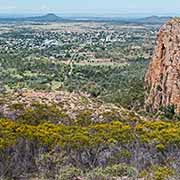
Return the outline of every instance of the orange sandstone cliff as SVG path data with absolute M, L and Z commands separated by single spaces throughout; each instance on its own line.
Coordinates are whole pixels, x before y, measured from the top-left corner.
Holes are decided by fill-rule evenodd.
M 175 111 L 180 114 L 180 19 L 176 18 L 169 21 L 160 29 L 157 40 L 157 43 L 152 61 L 150 64 L 148 71 L 145 78 L 147 94 L 145 105 L 148 110 L 154 112 L 158 111 L 162 107 L 167 107 L 173 105 L 175 106 Z

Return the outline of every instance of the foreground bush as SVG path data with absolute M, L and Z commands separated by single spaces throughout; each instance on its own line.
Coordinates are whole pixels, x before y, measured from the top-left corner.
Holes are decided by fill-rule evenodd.
M 111 174 L 117 175 L 123 174 L 129 176 L 136 176 L 136 171 L 135 171 L 126 167 L 132 166 L 136 168 L 138 173 L 139 172 L 154 165 L 168 164 L 173 167 L 176 167 L 176 172 L 179 172 L 178 168 L 179 168 L 178 164 L 180 161 L 180 122 L 149 121 L 133 119 L 133 116 L 129 116 L 130 119 L 126 121 L 113 121 L 106 123 L 96 123 L 84 124 L 80 121 L 78 121 L 73 125 L 54 124 L 43 121 L 37 125 L 32 125 L 5 119 L 0 119 L 0 173 L 2 177 L 9 177 L 12 179 L 16 179 L 27 174 L 38 173 L 48 176 L 54 179 L 61 169 L 67 166 L 71 166 L 81 170 L 81 172 L 92 171 L 91 175 L 94 176 L 101 174 L 107 176 Z M 123 163 L 127 164 L 127 166 L 114 166 L 114 164 L 121 164 Z M 110 165 L 111 168 L 104 168 Z M 159 176 L 157 172 L 155 176 Z

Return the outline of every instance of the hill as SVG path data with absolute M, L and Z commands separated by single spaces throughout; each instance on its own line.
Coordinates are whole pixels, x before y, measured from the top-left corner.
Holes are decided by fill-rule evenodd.
M 61 22 L 66 20 L 62 18 L 55 15 L 56 14 L 50 13 L 48 14 L 47 14 L 43 16 L 25 17 L 27 18 L 0 18 L 0 22 L 24 22 L 28 21 L 37 22 Z
M 107 104 L 97 99 L 91 98 L 87 94 L 79 93 L 71 93 L 63 91 L 55 92 L 21 91 L 1 96 L 0 101 L 0 112 L 1 116 L 0 121 L 0 176 L 4 179 L 16 179 L 71 180 L 75 179 L 80 180 L 97 180 L 101 179 L 110 180 L 115 180 L 122 179 L 131 180 L 135 179 L 140 180 L 145 179 L 149 180 L 162 179 L 173 177 L 179 178 L 179 166 L 177 166 L 179 161 L 180 137 L 180 126 L 179 122 L 171 122 L 156 120 L 151 120 L 140 116 L 133 112 L 111 104 Z M 170 166 L 172 162 L 175 166 Z
M 74 17 L 70 17 L 65 19 L 58 16 L 52 13 L 47 14 L 42 16 L 37 16 L 22 18 L 0 18 L 0 22 L 24 22 L 28 21 L 37 22 L 62 22 L 66 21 L 71 22 L 91 22 L 112 22 L 125 24 L 129 23 L 148 24 L 163 24 L 167 21 L 173 17 L 164 17 L 153 16 L 142 18 L 131 18 L 109 17 L 78 17 L 80 18 Z
M 172 18 L 173 17 L 169 17 L 161 16 L 163 17 L 155 16 L 151 16 L 149 17 L 141 18 L 136 21 L 139 22 L 143 23 L 156 24 L 163 24 Z
M 60 17 L 59 17 L 56 15 L 52 13 L 50 13 L 43 16 L 33 17 L 31 17 L 25 18 L 24 21 L 30 21 L 45 22 L 57 22 L 65 20 L 64 19 Z
M 54 58 L 39 58 L 35 52 L 34 56 L 29 56 L 27 47 L 23 51 L 15 49 L 15 57 L 5 45 L 5 53 L 1 52 L 0 105 L 0 179 L 19 180 L 133 180 L 170 180 L 180 179 L 180 116 L 177 116 L 171 108 L 157 114 L 149 113 L 142 109 L 144 104 L 144 75 L 149 62 L 141 58 L 133 59 L 123 66 L 97 66 L 57 63 Z M 147 93 L 154 102 L 149 106 L 156 110 L 156 106 L 161 107 L 166 100 L 179 103 L 178 99 L 179 65 L 179 19 L 173 19 L 163 26 L 159 34 L 157 46 L 153 60 L 146 75 Z M 47 38 L 51 30 L 45 33 L 39 32 L 44 35 L 40 37 L 37 32 L 27 30 L 16 34 L 5 33 L 4 43 L 12 37 L 11 43 L 19 44 L 17 40 L 22 44 L 26 43 L 23 33 L 27 34 L 28 42 L 31 36 L 36 43 L 36 39 Z M 29 22 L 60 22 L 60 18 L 52 13 L 44 16 L 25 18 Z M 150 17 L 149 21 L 153 22 L 157 17 Z M 88 35 L 83 33 L 83 38 L 86 39 Z M 54 47 L 48 51 L 53 53 Z M 13 25 L 12 32 L 17 27 Z M 24 23 L 24 18 L 19 20 Z M 68 38 L 73 38 L 75 33 Z M 23 26 L 19 26 L 21 32 Z M 58 50 L 63 48 L 57 46 Z M 97 29 L 93 35 L 97 34 Z M 131 34 L 129 30 L 125 32 Z M 66 45 L 66 50 L 70 51 Z M 140 43 L 138 38 L 136 42 Z

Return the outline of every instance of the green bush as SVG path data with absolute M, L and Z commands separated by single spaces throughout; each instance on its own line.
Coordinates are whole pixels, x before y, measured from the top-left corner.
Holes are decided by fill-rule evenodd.
M 161 107 L 160 109 L 163 113 L 162 119 L 163 117 L 164 119 L 164 117 L 169 119 L 173 119 L 176 113 L 175 114 L 175 109 L 176 109 L 174 105 L 169 105 L 166 107 Z

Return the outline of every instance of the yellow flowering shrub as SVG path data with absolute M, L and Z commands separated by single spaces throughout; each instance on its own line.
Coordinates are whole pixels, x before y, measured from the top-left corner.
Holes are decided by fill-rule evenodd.
M 62 147 L 77 148 L 92 147 L 101 145 L 122 144 L 130 144 L 134 142 L 138 138 L 141 143 L 155 144 L 158 151 L 166 150 L 164 149 L 169 145 L 173 144 L 180 145 L 180 127 L 179 123 L 172 122 L 154 121 L 149 122 L 147 121 L 141 121 L 134 127 L 125 123 L 118 121 L 113 121 L 110 123 L 98 123 L 90 124 L 85 126 L 57 124 L 53 124 L 48 122 L 43 122 L 37 125 L 31 125 L 13 121 L 4 119 L 0 119 L 0 148 L 5 147 L 14 144 L 18 138 L 24 138 L 30 140 L 38 140 L 40 143 L 52 146 L 58 145 Z

